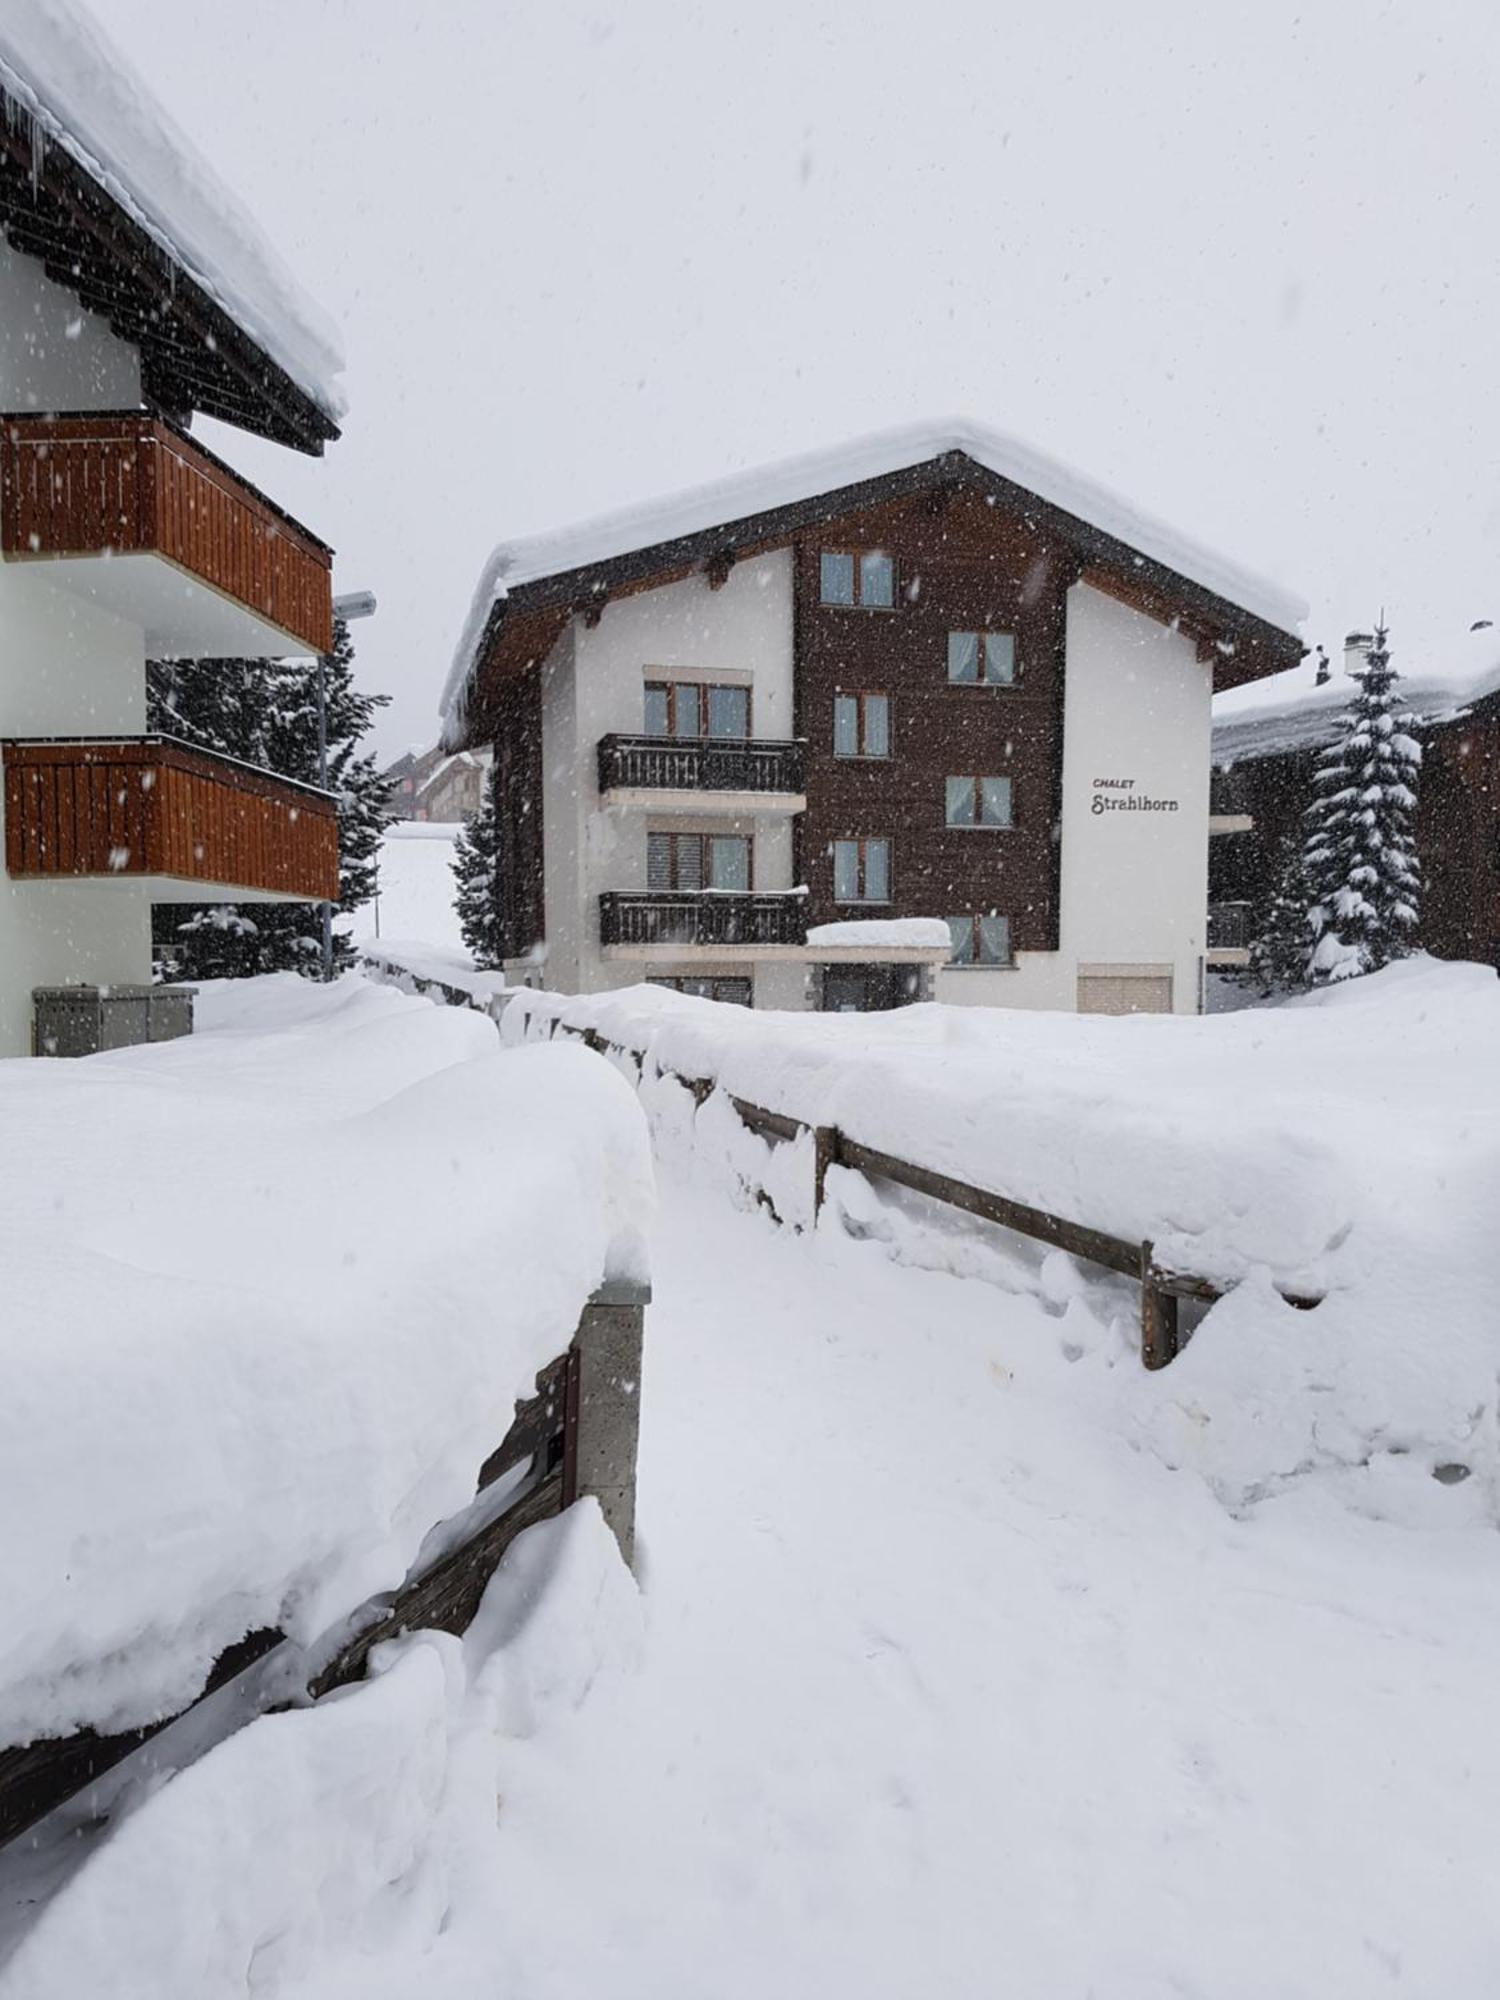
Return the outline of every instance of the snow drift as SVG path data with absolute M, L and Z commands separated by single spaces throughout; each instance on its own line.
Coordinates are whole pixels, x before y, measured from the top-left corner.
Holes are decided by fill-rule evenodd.
M 476 1473 L 541 1368 L 568 1345 L 584 1302 L 604 1277 L 640 1275 L 652 1184 L 645 1122 L 626 1088 L 582 1050 L 502 1053 L 489 1021 L 347 978 L 326 989 L 286 975 L 202 991 L 199 1034 L 181 1042 L 79 1062 L 0 1064 L 0 1268 L 7 1274 L 0 1346 L 8 1392 L 0 1405 L 0 1515 L 14 1525 L 0 1552 L 0 1745 L 90 1726 L 112 1731 L 162 1718 L 195 1697 L 216 1654 L 249 1631 L 275 1625 L 308 1642 L 374 1592 L 399 1584 L 428 1529 L 472 1498 Z

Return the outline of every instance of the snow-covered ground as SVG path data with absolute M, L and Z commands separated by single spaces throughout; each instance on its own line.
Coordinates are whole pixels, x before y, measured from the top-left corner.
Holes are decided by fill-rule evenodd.
M 1414 1232 L 1431 1241 L 1422 1284 L 1370 1245 L 1368 1284 L 1297 1315 L 1252 1280 L 1211 1312 L 1173 1367 L 1148 1377 L 1135 1359 L 1135 1288 L 841 1173 L 817 1234 L 778 1229 L 736 1189 L 756 1159 L 726 1136 L 722 1105 L 648 1083 L 662 1177 L 642 1404 L 639 1600 L 591 1509 L 521 1538 L 465 1644 L 420 1634 L 384 1652 L 379 1679 L 313 1711 L 261 1719 L 140 1805 L 65 1886 L 0 1977 L 4 2000 L 98 1992 L 134 1996 L 524 2000 L 764 2000 L 768 1993 L 1069 2000 L 1481 2000 L 1500 1983 L 1495 1676 L 1500 1660 L 1500 1565 L 1496 1561 L 1493 1193 L 1476 1136 L 1437 1146 L 1464 1099 L 1489 1133 L 1496 1022 L 1460 972 L 1416 965 L 1329 998 L 1211 1024 L 1173 1023 L 1185 1046 L 1212 1027 L 1233 1069 L 1279 1032 L 1285 1061 L 1362 1057 L 1375 1100 L 1401 1113 L 1437 1089 L 1434 1126 L 1392 1116 L 1385 1144 L 1405 1160 Z M 1479 1399 L 1440 1455 L 1430 1391 L 1469 1371 Z M 1343 1120 L 1350 1098 L 1338 1083 L 1306 1116 Z M 1442 1032 L 1463 1075 L 1443 1089 Z M 1391 1045 L 1410 1046 L 1406 1096 Z M 1354 1365 L 1368 1341 L 1382 1372 Z M 1184 1099 L 1205 1082 L 1186 1062 Z
M 379 890 L 376 899 L 351 915 L 346 926 L 356 945 L 378 940 L 418 940 L 427 945 L 463 951 L 463 940 L 454 906 L 453 848 L 459 823 L 400 822 L 387 828 L 379 858 Z
M 429 1529 L 472 1499 L 475 1477 L 540 1368 L 565 1349 L 594 1287 L 636 1266 L 651 1180 L 644 1122 L 624 1085 L 577 1049 L 517 1065 L 482 1017 L 408 998 L 351 974 L 328 988 L 289 975 L 200 989 L 200 1032 L 177 1042 L 74 1062 L 0 1063 L 0 1272 L 5 1273 L 0 1335 L 0 1519 L 0 1749 L 87 1725 L 118 1730 L 162 1718 L 199 1693 L 214 1657 L 253 1629 L 277 1625 L 310 1642 L 377 1590 L 398 1586 Z

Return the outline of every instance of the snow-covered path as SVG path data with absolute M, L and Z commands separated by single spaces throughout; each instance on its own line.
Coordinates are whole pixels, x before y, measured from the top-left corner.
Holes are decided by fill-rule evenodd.
M 1500 1737 L 1491 1726 L 1500 1598 L 1492 1530 L 1397 1528 L 1360 1517 L 1321 1490 L 1287 1495 L 1235 1520 L 1195 1474 L 1170 1472 L 1107 1419 L 1097 1320 L 1081 1300 L 1066 1321 L 1036 1297 L 893 1263 L 875 1243 L 801 1239 L 668 1179 L 649 1331 L 640 1499 L 647 1634 L 640 1672 L 602 1676 L 579 1711 L 504 1749 L 499 1878 L 483 1920 L 461 1913 L 428 1969 L 445 1991 L 624 2000 L 764 2000 L 767 1995 L 1141 1996 L 1480 1995 L 1500 1981 L 1500 1905 L 1489 1891 L 1500 1850 Z M 1091 1325 L 1097 1352 L 1075 1365 Z

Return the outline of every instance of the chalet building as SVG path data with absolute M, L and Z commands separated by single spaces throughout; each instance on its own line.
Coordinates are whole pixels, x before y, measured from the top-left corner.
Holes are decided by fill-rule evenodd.
M 337 827 L 329 795 L 146 732 L 146 659 L 165 656 L 313 657 L 331 645 L 331 550 L 188 433 L 195 411 L 312 454 L 337 435 L 336 341 L 305 306 L 233 199 L 187 151 L 115 52 L 65 6 L 16 9 L 0 27 L 0 723 L 4 871 L 0 878 L 0 1055 L 42 1047 L 80 1049 L 181 1031 L 191 1012 L 150 992 L 152 902 L 317 900 L 337 896 Z
M 511 974 L 567 990 L 596 990 L 649 978 L 764 1007 L 886 1006 L 922 991 L 921 968 L 936 959 L 935 992 L 943 1001 L 1102 1011 L 1197 1011 L 1205 952 L 1211 696 L 1296 662 L 1303 607 L 1029 450 L 965 424 L 896 432 L 496 552 L 481 582 L 444 700 L 448 747 L 494 744 L 501 826 L 499 892 Z
M 1500 965 L 1500 631 L 1485 621 L 1456 640 L 1392 653 L 1409 722 L 1423 749 L 1415 833 L 1425 882 L 1421 945 L 1438 957 Z M 1335 738 L 1371 641 L 1368 634 L 1351 634 L 1340 664 L 1320 670 L 1313 662 L 1218 698 L 1214 704 L 1209 939 L 1212 964 L 1231 966 L 1246 962 L 1256 913 L 1279 868 L 1288 841 L 1302 841 L 1318 757 Z
M 397 818 L 417 822 L 460 822 L 472 816 L 482 804 L 491 761 L 487 751 L 450 753 L 437 746 L 424 750 L 411 750 L 396 760 L 382 773 L 391 783 L 391 808 Z

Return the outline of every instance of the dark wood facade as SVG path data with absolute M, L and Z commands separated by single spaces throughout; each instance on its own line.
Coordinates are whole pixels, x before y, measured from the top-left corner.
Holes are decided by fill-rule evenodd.
M 332 649 L 332 550 L 173 425 L 146 413 L 8 417 L 0 418 L 0 550 L 10 560 L 151 552 L 173 563 L 320 653 Z
M 1500 697 L 1490 696 L 1465 715 L 1428 726 L 1412 725 L 1424 748 L 1415 834 L 1425 882 L 1420 943 L 1437 957 L 1500 965 Z M 1302 840 L 1319 749 L 1311 748 L 1292 753 L 1238 761 L 1214 771 L 1214 813 L 1249 815 L 1254 825 L 1245 831 L 1215 835 L 1210 846 L 1210 904 L 1258 907 L 1270 887 L 1287 840 Z
M 807 810 L 798 823 L 798 878 L 811 889 L 810 922 L 991 911 L 1010 915 L 1013 949 L 1039 951 L 1057 948 L 1066 592 L 1079 573 L 1077 561 L 1024 522 L 971 491 L 922 495 L 834 523 L 798 542 L 795 552 L 797 734 L 805 740 Z M 883 551 L 895 560 L 895 587 L 890 610 L 825 605 L 820 600 L 820 556 L 829 547 Z M 886 905 L 841 903 L 834 897 L 833 844 L 840 839 L 884 837 L 892 841 L 891 899 Z M 841 757 L 834 753 L 834 702 L 839 693 L 885 693 L 891 702 L 889 755 L 869 758 Z M 1015 634 L 1016 679 L 1005 685 L 955 684 L 948 679 L 949 633 L 991 630 Z M 946 779 L 962 775 L 1010 778 L 1013 823 L 1009 828 L 951 827 L 946 823 Z
M 521 958 L 545 939 L 544 852 L 541 668 L 538 662 L 525 674 L 508 682 L 498 695 L 494 707 L 493 775 L 498 823 L 497 894 L 501 923 L 501 955 L 505 959 Z
M 168 877 L 317 901 L 338 899 L 337 809 L 332 795 L 160 737 L 101 741 L 4 743 L 6 871 L 16 879 Z

